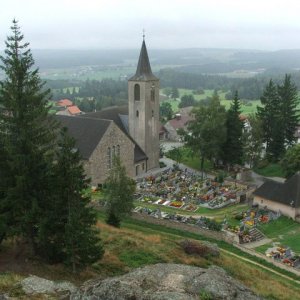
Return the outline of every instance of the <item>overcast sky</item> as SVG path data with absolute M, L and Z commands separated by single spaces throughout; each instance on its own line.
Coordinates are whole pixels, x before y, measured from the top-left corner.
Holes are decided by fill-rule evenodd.
M 4 49 L 4 40 L 9 33 L 12 19 L 16 18 L 26 39 L 30 44 L 32 49 L 63 49 L 128 48 L 140 48 L 143 27 L 146 31 L 146 39 L 148 47 L 155 49 L 166 48 L 234 48 L 272 50 L 285 49 L 300 49 L 300 0 L 172 0 L 50 0 L 2 0 L 0 7 L 0 49 Z

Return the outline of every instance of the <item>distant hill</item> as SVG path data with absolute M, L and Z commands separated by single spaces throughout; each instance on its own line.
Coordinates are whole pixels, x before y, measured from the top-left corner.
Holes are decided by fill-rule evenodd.
M 179 49 L 169 50 L 149 49 L 149 54 L 152 65 L 167 65 L 175 67 L 185 72 L 212 74 L 219 74 L 237 71 L 246 71 L 261 72 L 265 71 L 278 72 L 287 72 L 300 69 L 300 50 L 261 51 L 253 50 L 225 49 Z M 100 49 L 98 50 L 32 50 L 37 65 L 39 66 L 41 70 L 53 68 L 68 68 L 82 66 L 111 66 L 115 65 L 128 66 L 135 66 L 139 51 L 138 49 L 126 49 L 122 50 L 118 49 Z

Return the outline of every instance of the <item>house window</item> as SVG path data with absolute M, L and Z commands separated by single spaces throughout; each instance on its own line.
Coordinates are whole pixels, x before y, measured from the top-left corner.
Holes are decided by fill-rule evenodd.
M 139 116 L 139 111 L 137 109 L 136 114 L 137 119 Z
M 134 89 L 134 99 L 135 101 L 139 101 L 140 99 L 140 86 L 139 84 L 135 84 Z
M 111 149 L 112 148 L 108 147 L 107 152 L 107 168 L 110 169 L 111 167 Z

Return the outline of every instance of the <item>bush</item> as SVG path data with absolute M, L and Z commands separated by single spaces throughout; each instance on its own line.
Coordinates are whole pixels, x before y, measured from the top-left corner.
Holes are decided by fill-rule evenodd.
M 195 241 L 189 240 L 184 240 L 180 242 L 180 244 L 185 253 L 191 255 L 197 255 L 201 257 L 215 256 L 219 256 L 219 250 L 217 246 L 206 244 L 208 243 L 200 243 Z

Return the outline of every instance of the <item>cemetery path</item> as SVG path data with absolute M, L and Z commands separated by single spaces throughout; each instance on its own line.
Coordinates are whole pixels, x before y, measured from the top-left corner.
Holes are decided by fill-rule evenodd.
M 248 249 L 253 249 L 260 246 L 267 244 L 272 242 L 272 239 L 266 238 L 263 239 L 255 242 L 247 243 L 243 244 L 243 248 L 244 247 Z
M 298 280 L 294 279 L 289 276 L 276 271 L 272 269 L 257 262 L 253 261 L 252 260 L 236 254 L 224 249 L 220 249 L 220 251 L 235 257 L 243 261 L 250 263 L 268 271 L 274 274 L 278 275 L 282 277 L 298 284 L 300 284 L 300 280 Z M 252 256 L 254 254 L 253 252 Z M 290 271 L 289 269 L 288 271 Z

